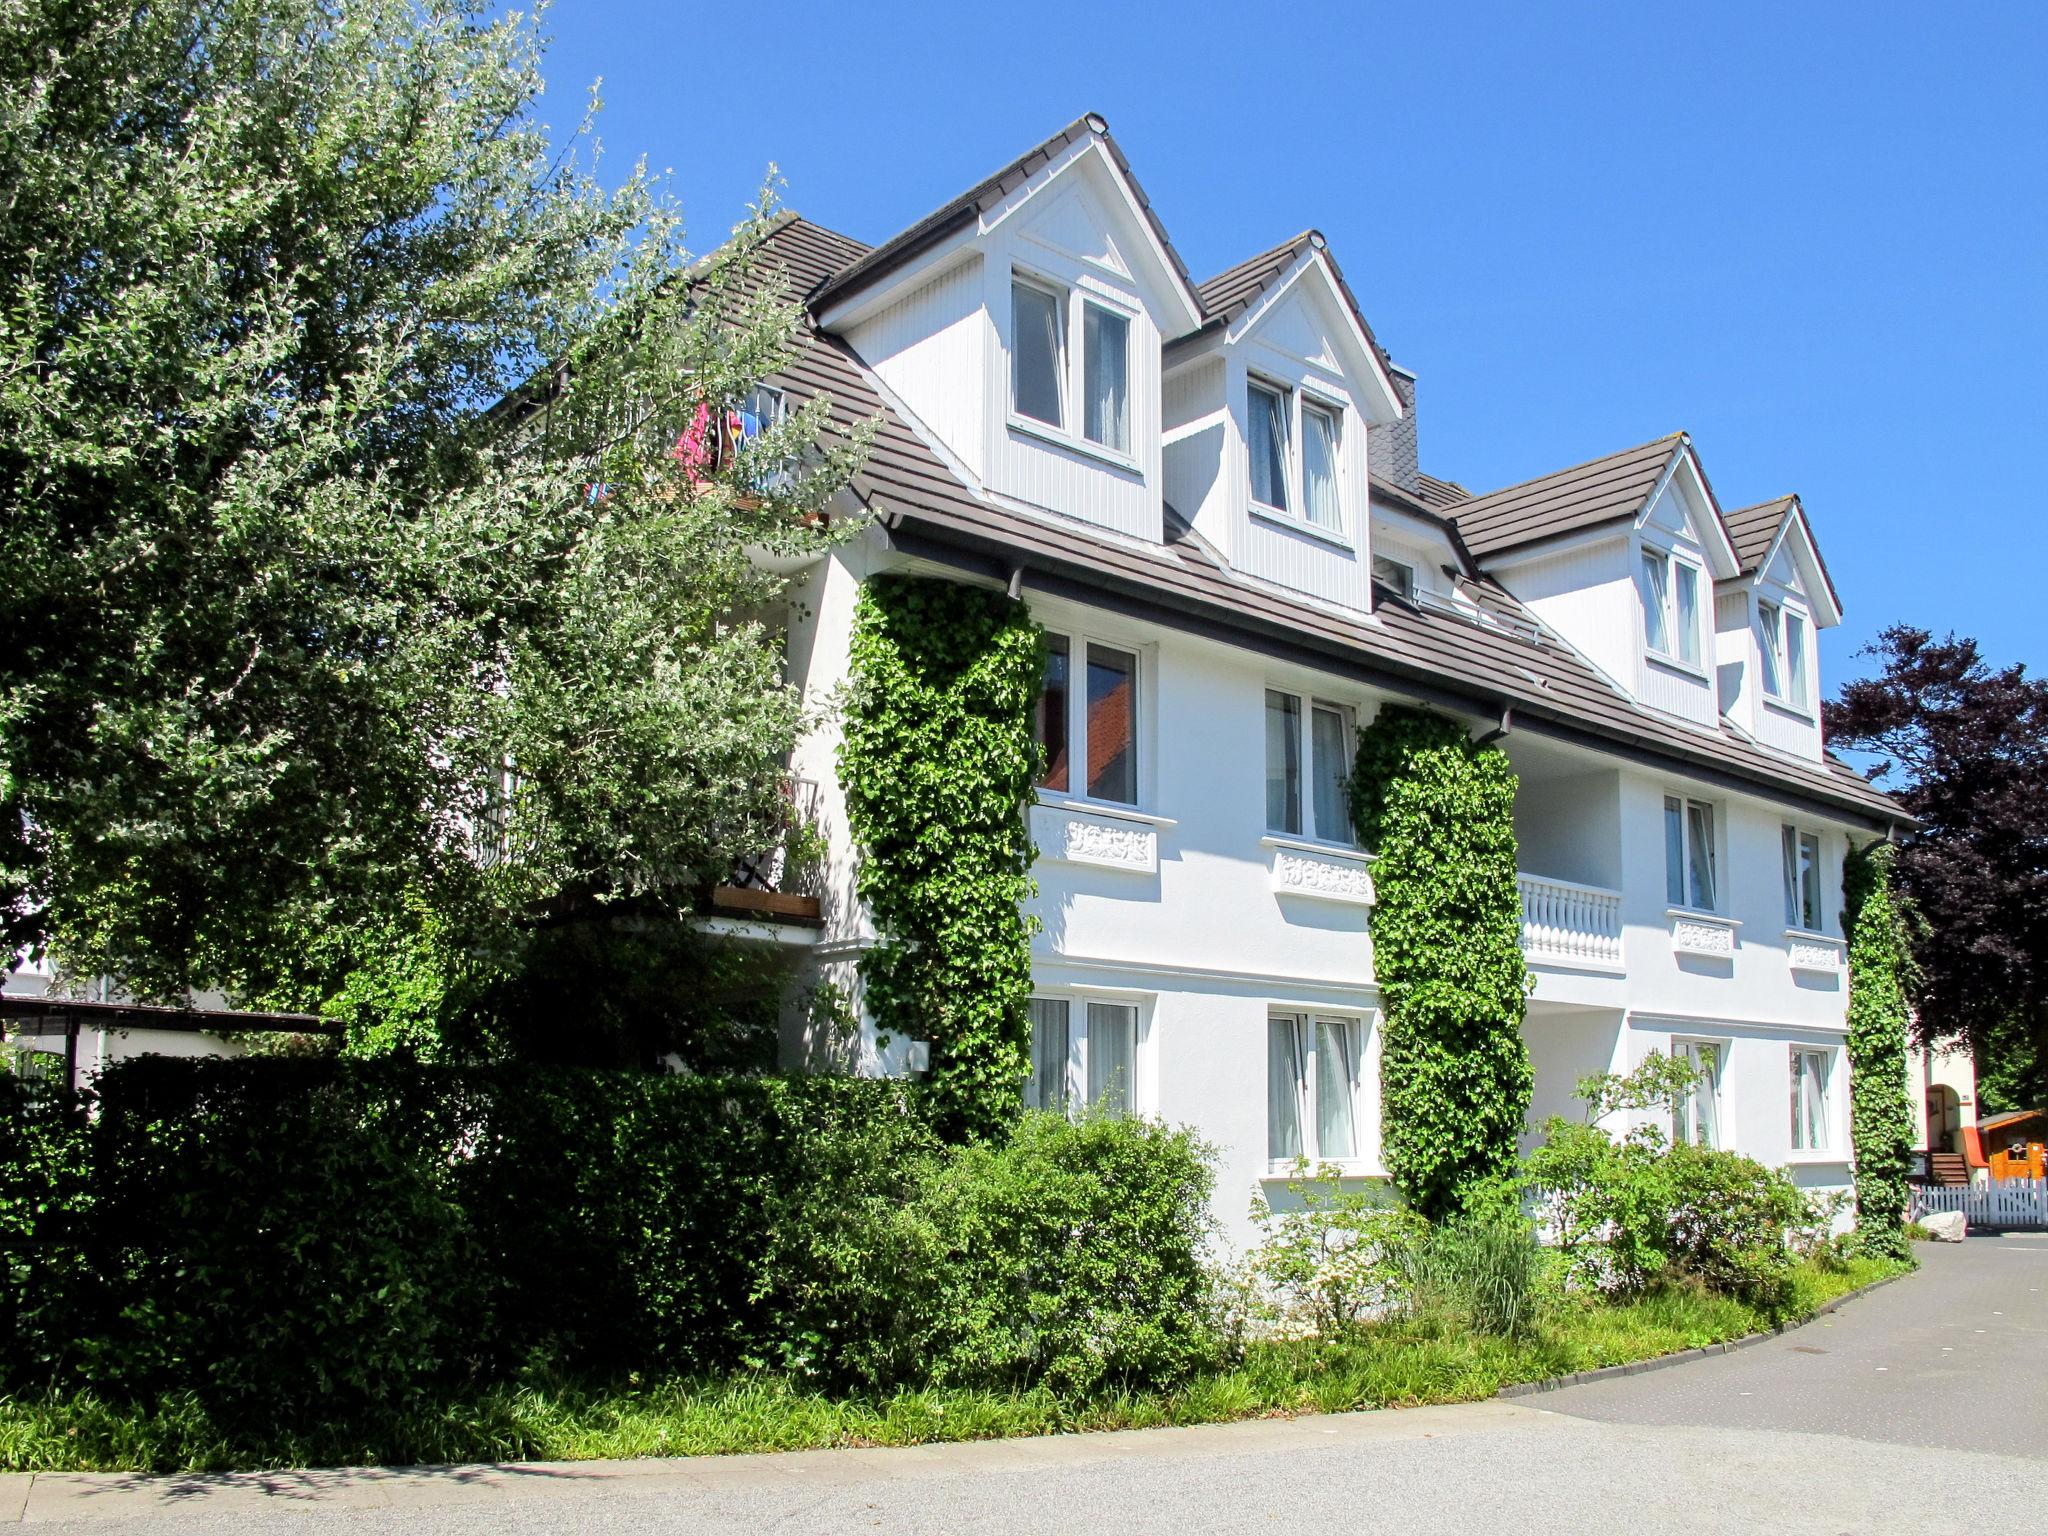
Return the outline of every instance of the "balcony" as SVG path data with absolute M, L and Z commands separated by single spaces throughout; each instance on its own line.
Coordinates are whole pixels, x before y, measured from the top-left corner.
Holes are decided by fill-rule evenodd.
M 726 882 L 713 887 L 708 902 L 714 914 L 768 919 L 779 922 L 818 925 L 822 917 L 824 846 L 820 826 L 820 794 L 816 782 L 795 777 L 784 781 L 781 834 L 772 846 L 741 859 Z
M 1615 890 L 1521 873 L 1517 876 L 1522 910 L 1522 945 L 1530 960 L 1557 965 L 1618 970 L 1622 965 L 1621 893 Z

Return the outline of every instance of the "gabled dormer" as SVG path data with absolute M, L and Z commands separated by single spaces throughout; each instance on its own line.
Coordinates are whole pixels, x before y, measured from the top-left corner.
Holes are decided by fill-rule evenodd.
M 1472 554 L 1515 595 L 1644 704 L 1709 728 L 1718 724 L 1713 601 L 1716 583 L 1734 576 L 1738 564 L 1709 485 L 1687 434 L 1680 433 L 1458 504 L 1451 515 Z
M 1817 761 L 1821 755 L 1817 632 L 1841 622 L 1840 605 L 1798 497 L 1788 496 L 1730 513 L 1726 521 L 1737 556 L 1738 575 L 1718 585 L 1716 607 L 1716 647 L 1721 703 L 1729 718 L 1764 744 Z
M 1163 426 L 1167 499 L 1236 569 L 1352 608 L 1370 607 L 1370 427 L 1399 419 L 1404 406 L 1388 365 L 1321 235 L 1311 230 L 1200 285 L 1205 320 L 1200 329 L 1169 344 L 1165 358 Z
M 1418 607 L 1439 609 L 1471 616 L 1479 612 L 1472 588 L 1480 573 L 1459 542 L 1449 522 L 1412 493 L 1374 477 L 1371 489 L 1370 566 L 1375 608 L 1383 601 L 1401 601 Z
M 840 332 L 974 485 L 995 495 L 1152 541 L 1163 539 L 1159 364 L 1164 341 L 1196 329 L 1204 318 L 1196 293 L 1101 118 L 1090 114 L 819 286 L 810 305 L 820 327 Z

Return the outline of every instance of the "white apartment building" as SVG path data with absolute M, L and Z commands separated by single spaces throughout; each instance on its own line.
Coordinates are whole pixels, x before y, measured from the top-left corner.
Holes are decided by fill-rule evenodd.
M 802 357 L 772 383 L 792 399 L 828 392 L 843 422 L 879 414 L 882 434 L 853 494 L 872 519 L 863 536 L 800 571 L 788 621 L 792 672 L 821 706 L 845 683 L 853 596 L 870 576 L 906 571 L 1008 589 L 1055 637 L 1042 729 L 1051 766 L 1029 815 L 1038 847 L 1031 1099 L 1109 1097 L 1201 1132 L 1222 1151 L 1217 1212 L 1238 1235 L 1254 1187 L 1278 1188 L 1297 1154 L 1379 1177 L 1380 1011 L 1372 970 L 1372 863 L 1353 842 L 1342 790 L 1354 732 L 1389 700 L 1430 704 L 1501 744 L 1516 768 L 1525 950 L 1535 981 L 1524 1028 L 1537 1075 L 1532 1119 L 1578 1113 L 1574 1081 L 1663 1050 L 1693 1057 L 1708 1073 L 1683 1127 L 1829 1188 L 1850 1182 L 1841 873 L 1850 843 L 1884 836 L 1903 816 L 1822 745 L 1815 638 L 1841 611 L 1803 507 L 1786 497 L 1725 513 L 1684 433 L 1483 495 L 1419 471 L 1413 381 L 1379 345 L 1322 235 L 1307 232 L 1199 285 L 1188 274 L 1103 120 L 1089 115 L 879 247 L 788 217 L 767 250 L 813 322 Z M 727 925 L 795 947 L 813 972 L 852 988 L 872 929 L 857 899 L 829 724 L 796 755 L 831 847 L 817 928 Z M 918 1042 L 880 1039 L 869 1023 L 858 1050 L 864 1071 L 914 1070 Z M 785 1044 L 792 1063 L 824 1048 L 793 1023 Z

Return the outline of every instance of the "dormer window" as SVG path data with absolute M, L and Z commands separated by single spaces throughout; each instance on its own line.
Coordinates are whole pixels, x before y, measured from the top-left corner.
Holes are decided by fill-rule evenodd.
M 1645 641 L 1651 654 L 1696 671 L 1700 665 L 1700 619 L 1699 608 L 1700 574 L 1698 567 L 1663 550 L 1645 549 L 1642 555 L 1643 582 L 1640 594 L 1643 610 Z
M 1066 288 L 1017 275 L 1012 281 L 1012 409 L 1016 416 L 1059 432 L 1069 431 L 1067 401 L 1076 392 L 1080 399 L 1080 438 L 1117 456 L 1131 453 L 1129 317 Z M 1067 343 L 1078 317 L 1079 357 L 1072 357 Z
M 1759 602 L 1762 685 L 1766 697 L 1800 711 L 1808 709 L 1806 651 L 1806 627 L 1804 617 L 1777 603 Z
M 1343 529 L 1338 473 L 1342 415 L 1339 406 L 1310 397 L 1306 392 L 1254 378 L 1248 382 L 1247 429 L 1252 502 L 1263 511 L 1291 515 L 1294 495 L 1298 492 L 1302 516 L 1311 526 L 1335 533 Z M 1300 456 L 1293 452 L 1297 411 L 1299 423 Z

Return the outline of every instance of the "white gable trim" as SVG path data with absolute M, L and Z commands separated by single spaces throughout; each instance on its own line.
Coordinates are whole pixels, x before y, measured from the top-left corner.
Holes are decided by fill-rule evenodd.
M 1841 622 L 1843 615 L 1833 596 L 1801 507 L 1795 498 L 1765 554 L 1760 560 L 1751 584 L 1758 587 L 1764 584 L 1769 570 L 1781 552 L 1789 552 L 1798 570 L 1803 593 L 1817 626 L 1823 628 L 1834 627 Z
M 1401 398 L 1375 347 L 1356 320 L 1322 248 L 1313 245 L 1294 262 L 1283 279 L 1269 287 L 1226 332 L 1222 341 L 1233 344 L 1252 334 L 1297 284 L 1316 278 L 1327 301 L 1341 319 L 1336 339 L 1345 357 L 1345 374 L 1371 387 L 1362 394 L 1361 404 L 1369 422 L 1383 425 L 1399 419 L 1405 413 Z
M 1716 503 L 1693 451 L 1689 437 L 1682 437 L 1670 460 L 1635 516 L 1635 526 L 1640 532 L 1674 480 L 1684 476 L 1687 489 L 1687 500 L 1698 511 L 1692 520 L 1695 535 L 1706 554 L 1711 574 L 1718 581 L 1739 575 L 1739 563 L 1732 543 L 1721 520 Z

